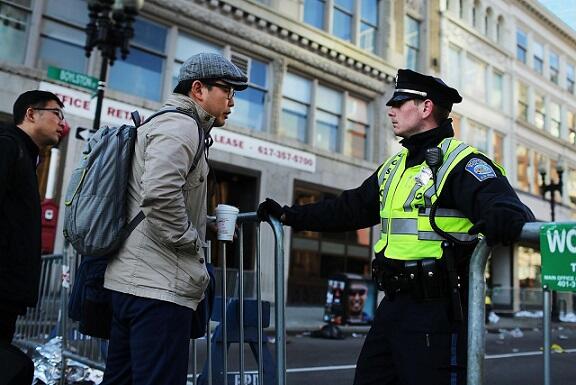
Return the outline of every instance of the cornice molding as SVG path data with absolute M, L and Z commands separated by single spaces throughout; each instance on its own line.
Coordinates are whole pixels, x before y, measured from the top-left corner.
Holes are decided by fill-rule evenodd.
M 561 37 L 568 41 L 569 44 L 576 45 L 576 32 L 566 25 L 563 21 L 542 5 L 535 0 L 516 0 L 516 2 L 526 10 L 531 13 L 546 26 L 553 31 L 558 33 Z
M 278 14 L 266 7 L 246 2 L 214 0 L 147 0 L 144 10 L 165 18 L 172 14 L 172 20 L 187 18 L 212 27 L 232 37 L 241 39 L 251 44 L 255 44 L 269 49 L 341 79 L 346 79 L 381 93 L 384 88 L 384 83 L 393 83 L 396 70 L 381 59 L 345 42 L 336 42 L 334 37 Z

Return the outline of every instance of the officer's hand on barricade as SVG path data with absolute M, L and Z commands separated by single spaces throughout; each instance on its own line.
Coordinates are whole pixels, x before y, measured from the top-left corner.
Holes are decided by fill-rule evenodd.
M 278 219 L 281 219 L 284 212 L 283 207 L 274 200 L 266 197 L 266 200 L 260 204 L 257 210 L 257 216 L 260 221 L 268 221 L 270 216 L 272 216 Z
M 523 215 L 516 210 L 507 207 L 499 206 L 487 210 L 482 220 L 478 221 L 468 232 L 470 234 L 476 234 L 481 233 L 485 235 L 488 246 L 492 247 L 498 244 L 506 245 L 510 245 L 518 240 L 523 227 L 526 221 Z

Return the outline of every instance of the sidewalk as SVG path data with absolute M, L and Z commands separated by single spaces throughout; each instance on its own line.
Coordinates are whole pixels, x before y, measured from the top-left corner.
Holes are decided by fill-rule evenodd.
M 318 330 L 326 324 L 323 321 L 324 307 L 294 307 L 288 306 L 286 309 L 286 329 L 289 334 L 295 334 L 310 331 Z M 543 319 L 532 317 L 516 317 L 512 314 L 498 314 L 499 319 L 496 323 L 490 323 L 486 325 L 487 332 L 498 332 L 499 329 L 513 329 L 518 328 L 522 330 L 543 329 Z M 346 325 L 340 327 L 344 334 L 361 333 L 367 333 L 371 326 L 350 326 Z M 576 328 L 576 323 L 572 322 L 561 322 L 557 323 L 552 323 L 552 327 Z M 272 311 L 272 320 L 273 318 L 273 309 Z M 270 329 L 273 329 L 273 324 Z

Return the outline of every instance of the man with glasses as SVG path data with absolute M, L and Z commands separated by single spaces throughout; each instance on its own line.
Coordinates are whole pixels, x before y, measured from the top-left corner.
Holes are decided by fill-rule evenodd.
M 41 214 L 39 188 L 36 171 L 39 161 L 39 154 L 45 147 L 57 144 L 63 135 L 66 124 L 62 113 L 63 103 L 51 92 L 34 90 L 25 92 L 18 97 L 13 106 L 13 115 L 14 125 L 0 130 L 0 345 L 2 353 L 1 361 L 6 362 L 3 355 L 12 349 L 13 358 L 18 356 L 18 351 L 10 347 L 14 334 L 17 315 L 25 314 L 27 307 L 34 307 L 37 301 L 41 262 Z M 7 383 L 32 383 L 33 363 L 24 356 L 17 364 L 18 357 L 11 368 L 15 377 L 8 380 L 6 372 L 0 373 L 0 378 L 7 379 Z
M 157 116 L 139 128 L 128 188 L 128 215 L 132 218 L 141 210 L 146 217 L 131 233 L 117 254 L 111 257 L 105 276 L 105 287 L 112 290 L 112 305 L 113 315 L 110 342 L 103 384 L 157 384 L 185 385 L 187 380 L 189 345 L 193 312 L 202 298 L 209 281 L 204 255 L 207 206 L 207 178 L 209 169 L 206 157 L 202 155 L 194 168 L 195 159 L 204 148 L 200 143 L 209 136 L 211 128 L 223 126 L 234 105 L 234 92 L 247 88 L 247 79 L 240 69 L 222 55 L 202 52 L 191 57 L 181 66 L 177 85 L 163 108 L 176 108 L 185 113 L 170 112 Z

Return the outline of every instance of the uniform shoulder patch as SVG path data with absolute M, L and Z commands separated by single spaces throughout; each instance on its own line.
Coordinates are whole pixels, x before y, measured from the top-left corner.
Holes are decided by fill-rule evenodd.
M 492 178 L 496 178 L 497 176 L 493 168 L 485 161 L 481 159 L 477 158 L 473 158 L 468 161 L 465 167 L 466 171 L 467 171 L 480 181 L 483 181 Z

